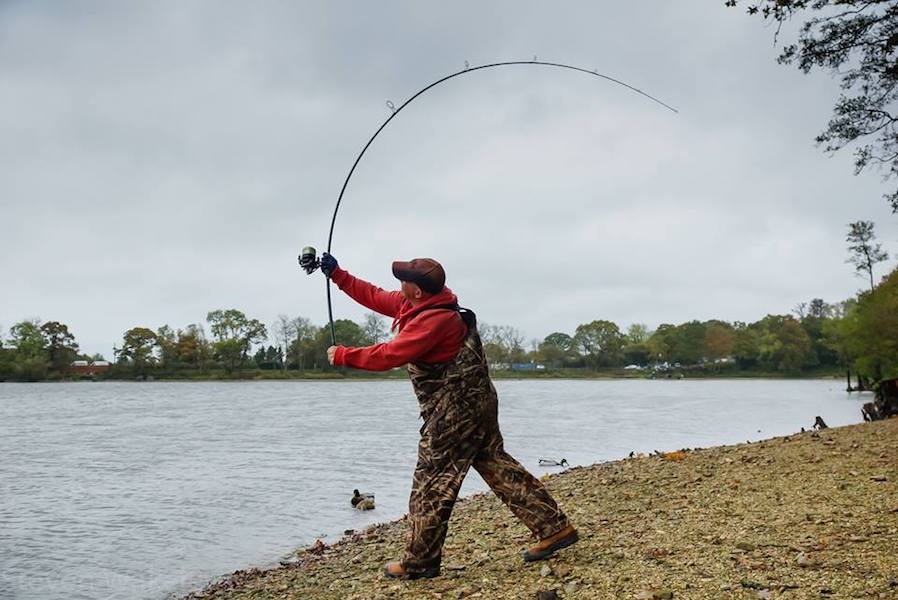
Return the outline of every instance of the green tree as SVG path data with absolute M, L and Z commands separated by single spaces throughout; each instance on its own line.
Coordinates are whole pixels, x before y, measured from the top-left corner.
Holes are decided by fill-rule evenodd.
M 641 366 L 647 366 L 652 360 L 652 350 L 650 346 L 647 342 L 641 342 L 639 343 L 629 343 L 624 346 L 622 352 L 622 361 L 628 365 L 633 364 Z
M 647 342 L 650 352 L 652 362 L 663 362 L 670 363 L 673 359 L 674 342 L 676 327 L 671 324 L 664 323 L 658 326 Z
M 615 323 L 605 320 L 596 320 L 589 323 L 578 325 L 573 339 L 575 347 L 582 353 L 588 367 L 595 368 L 603 366 L 615 366 L 620 364 L 622 351 L 624 343 L 624 337 Z
M 834 311 L 833 307 L 825 302 L 823 299 L 817 298 L 810 300 L 807 317 L 813 319 L 824 320 L 831 317 Z
M 739 367 L 744 369 L 753 367 L 757 364 L 760 353 L 760 335 L 758 329 L 750 326 L 742 322 L 735 322 L 734 327 L 733 355 Z
M 158 353 L 160 365 L 163 369 L 169 369 L 175 366 L 178 362 L 178 336 L 169 325 L 164 325 L 156 330 L 156 345 L 158 349 Z
M 23 320 L 10 328 L 10 340 L 14 349 L 13 366 L 13 378 L 29 381 L 38 381 L 46 378 L 49 362 L 46 339 L 40 325 L 40 320 Z
M 210 356 L 211 352 L 208 341 L 207 342 L 204 329 L 201 324 L 190 324 L 183 330 L 178 330 L 176 345 L 177 361 L 182 364 L 186 364 L 196 369 L 204 370 Z
M 71 364 L 78 356 L 79 347 L 66 325 L 56 321 L 50 321 L 43 324 L 40 328 L 44 338 L 50 368 L 59 373 L 65 373 Z
M 652 349 L 648 342 L 650 335 L 648 328 L 644 323 L 633 323 L 628 328 L 624 340 L 624 346 L 622 352 L 623 363 L 644 366 L 650 363 L 652 359 Z
M 122 347 L 119 353 L 120 360 L 127 361 L 132 365 L 135 373 L 145 376 L 149 368 L 155 365 L 156 359 L 153 353 L 157 340 L 156 333 L 145 327 L 134 327 L 124 333 Z
M 705 337 L 706 335 L 706 325 L 698 321 L 691 321 L 677 326 L 673 332 L 672 341 L 673 345 L 672 352 L 673 361 L 679 362 L 685 365 L 692 365 L 702 362 L 706 355 Z
M 211 331 L 216 340 L 213 346 L 215 356 L 222 364 L 228 373 L 243 367 L 253 344 L 265 341 L 268 337 L 265 325 L 255 319 L 250 319 L 241 311 L 234 309 L 210 311 L 207 316 Z
M 808 335 L 811 341 L 812 352 L 816 358 L 817 364 L 828 366 L 839 366 L 841 362 L 838 354 L 827 341 L 825 330 L 826 323 L 831 320 L 834 312 L 833 307 L 819 298 L 814 298 L 807 305 L 807 309 L 800 321 L 802 327 Z
M 777 365 L 779 370 L 790 372 L 795 372 L 807 366 L 811 366 L 816 362 L 812 349 L 811 341 L 806 332 L 796 320 L 789 318 L 782 325 L 777 334 L 781 344 L 781 351 Z
M 268 347 L 260 346 L 253 357 L 254 362 L 258 368 L 265 370 L 282 369 L 283 355 L 281 348 L 270 345 Z
M 0 381 L 5 381 L 13 377 L 15 373 L 14 364 L 14 350 L 4 346 L 4 338 L 2 325 L 0 327 Z
M 815 358 L 812 351 L 810 338 L 802 327 L 792 316 L 778 315 L 767 315 L 765 318 L 751 326 L 758 333 L 758 359 L 763 367 L 782 371 L 795 372 L 805 367 L 815 365 Z
M 854 360 L 855 367 L 859 373 L 875 380 L 898 377 L 898 269 L 894 269 L 876 288 L 875 293 L 861 293 L 856 304 L 840 322 L 840 337 L 848 344 L 848 351 Z
M 869 277 L 871 293 L 874 289 L 873 266 L 888 259 L 888 254 L 881 249 L 881 244 L 875 242 L 874 223 L 870 221 L 858 221 L 849 224 L 849 232 L 846 238 L 848 243 L 849 257 L 846 261 L 854 266 L 857 275 L 862 276 L 866 273 Z
M 369 345 L 364 330 L 357 323 L 348 319 L 338 319 L 334 323 L 337 344 L 348 347 L 363 347 Z M 332 344 L 330 326 L 326 325 L 318 329 L 315 339 L 314 351 L 312 356 L 313 368 L 321 368 L 328 370 L 332 368 L 327 361 L 326 351 Z
M 778 59 L 781 64 L 795 64 L 805 74 L 816 68 L 827 70 L 840 80 L 842 91 L 834 106 L 833 115 L 826 128 L 815 140 L 830 154 L 846 147 L 855 147 L 855 174 L 872 165 L 887 169 L 887 179 L 898 173 L 898 116 L 895 109 L 898 98 L 898 63 L 895 58 L 898 47 L 898 14 L 893 0 L 751 0 L 748 4 L 748 14 L 760 14 L 764 20 L 777 24 L 776 35 L 780 34 L 780 27 L 795 17 L 806 19 L 799 31 L 798 40 L 783 47 Z M 884 195 L 894 212 L 898 212 L 898 190 Z M 737 0 L 725 0 L 727 6 L 737 6 Z
M 704 344 L 707 352 L 706 358 L 712 362 L 716 362 L 729 357 L 733 354 L 735 343 L 735 334 L 732 327 L 727 323 L 718 321 L 714 321 L 709 323 L 705 331 L 705 340 Z
M 544 339 L 539 345 L 538 350 L 539 354 L 546 363 L 553 367 L 559 367 L 568 366 L 576 361 L 578 357 L 574 349 L 573 338 L 568 334 L 561 332 L 553 332 L 544 338 Z
M 626 337 L 626 342 L 630 344 L 640 344 L 646 342 L 650 337 L 647 325 L 640 323 L 633 323 L 628 327 Z

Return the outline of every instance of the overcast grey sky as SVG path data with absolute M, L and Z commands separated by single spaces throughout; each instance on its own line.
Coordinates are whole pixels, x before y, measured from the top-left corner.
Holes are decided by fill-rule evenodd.
M 0 2 L 0 218 L 2 225 L 0 325 L 32 317 L 67 322 L 84 350 L 107 354 L 128 327 L 201 323 L 210 309 L 235 307 L 270 325 L 278 313 L 305 316 L 322 325 L 327 317 L 322 275 L 307 277 L 296 265 L 296 253 L 307 243 L 324 250 L 331 211 L 343 180 L 361 146 L 389 114 L 385 101 L 400 102 L 426 84 L 465 65 L 532 58 L 570 63 L 625 80 L 679 108 L 678 116 L 623 88 L 572 72 L 532 67 L 485 70 L 454 79 L 411 104 L 375 142 L 350 183 L 337 224 L 333 252 L 345 269 L 385 287 L 395 287 L 388 266 L 393 259 L 432 256 L 445 264 L 450 288 L 486 322 L 517 326 L 530 340 L 601 317 L 625 326 L 713 318 L 753 321 L 815 297 L 841 301 L 864 285 L 844 262 L 847 222 L 872 219 L 888 251 L 898 251 L 898 221 L 880 195 L 887 189 L 875 171 L 854 177 L 849 153 L 827 158 L 812 142 L 827 120 L 839 86 L 828 76 L 776 65 L 772 31 L 758 19 L 709 1 L 598 3 L 451 2 L 110 2 Z M 359 319 L 365 311 L 337 293 L 334 316 Z

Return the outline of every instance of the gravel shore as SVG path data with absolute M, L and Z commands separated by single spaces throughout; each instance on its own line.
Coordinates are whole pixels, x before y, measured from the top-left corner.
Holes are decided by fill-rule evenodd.
M 547 561 L 524 564 L 519 553 L 532 542 L 528 532 L 492 494 L 479 494 L 457 503 L 444 552 L 443 575 L 434 579 L 403 583 L 382 578 L 382 564 L 400 557 L 406 525 L 402 520 L 354 533 L 329 546 L 320 544 L 300 550 L 279 568 L 241 570 L 187 598 L 222 599 L 260 599 L 495 598 L 723 599 L 898 598 L 898 418 L 886 421 L 796 434 L 749 444 L 690 450 L 574 468 L 545 481 L 580 533 L 581 541 Z

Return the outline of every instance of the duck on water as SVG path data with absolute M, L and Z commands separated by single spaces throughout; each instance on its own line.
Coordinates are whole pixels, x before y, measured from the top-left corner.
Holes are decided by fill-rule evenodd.
M 358 489 L 354 489 L 351 501 L 352 506 L 358 510 L 371 510 L 375 508 L 375 496 L 371 493 L 367 493 L 361 494 Z

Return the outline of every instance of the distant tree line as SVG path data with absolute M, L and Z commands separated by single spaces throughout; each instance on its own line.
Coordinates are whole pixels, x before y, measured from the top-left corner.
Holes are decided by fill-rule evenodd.
M 551 368 L 577 368 L 596 369 L 632 366 L 669 370 L 673 368 L 692 369 L 777 371 L 794 373 L 813 368 L 828 367 L 834 370 L 847 364 L 832 337 L 837 323 L 841 322 L 846 309 L 843 305 L 830 305 L 819 299 L 801 305 L 800 315 L 769 315 L 754 323 L 728 322 L 719 320 L 691 321 L 679 324 L 661 324 L 652 332 L 643 324 L 633 324 L 624 331 L 616 323 L 606 320 L 597 320 L 579 325 L 573 333 L 554 332 L 541 341 L 531 343 L 531 351 L 526 351 L 520 344 L 521 336 L 503 328 L 487 327 L 484 338 L 487 355 L 493 364 L 512 366 L 524 362 L 535 362 Z
M 6 336 L 0 335 L 0 380 L 39 381 L 49 377 L 58 378 L 65 376 L 72 362 L 79 357 L 79 346 L 66 325 L 56 321 L 42 323 L 38 320 L 24 320 L 12 326 Z M 85 358 L 103 359 L 101 356 Z
M 176 330 L 166 325 L 154 331 L 145 327 L 132 328 L 124 333 L 121 348 L 115 349 L 115 365 L 121 371 L 130 371 L 139 376 L 195 371 L 206 372 L 221 370 L 228 374 L 240 373 L 247 370 L 322 371 L 332 370 L 326 359 L 326 348 L 331 345 L 330 326 L 314 326 L 308 318 L 280 315 L 270 327 L 236 309 L 209 311 L 206 319 L 209 335 L 204 324 L 191 324 Z M 341 344 L 360 346 L 374 344 L 387 338 L 384 318 L 371 312 L 361 324 L 345 319 L 335 320 L 336 335 Z
M 573 332 L 553 332 L 541 340 L 529 340 L 513 326 L 484 324 L 479 326 L 487 356 L 494 369 L 508 369 L 534 364 L 549 369 L 581 369 L 596 370 L 632 366 L 660 369 L 702 369 L 719 372 L 736 370 L 795 374 L 810 370 L 840 371 L 849 367 L 872 379 L 898 376 L 898 268 L 871 290 L 862 292 L 854 299 L 834 304 L 818 299 L 798 304 L 790 315 L 768 315 L 753 323 L 712 320 L 662 324 L 652 331 L 638 322 L 624 329 L 612 321 L 600 319 L 578 325 Z M 167 325 L 157 328 L 135 327 L 126 331 L 114 352 L 112 375 L 129 376 L 171 375 L 220 371 L 230 375 L 250 370 L 327 371 L 326 349 L 331 343 L 329 326 L 314 326 L 308 318 L 282 315 L 269 327 L 235 309 L 210 311 L 205 324 L 195 323 L 176 329 Z M 79 353 L 79 346 L 64 323 L 27 320 L 14 324 L 0 346 L 0 379 L 31 381 L 64 378 L 73 360 L 102 361 L 102 355 L 87 356 Z M 371 312 L 361 323 L 341 318 L 335 324 L 338 341 L 346 346 L 365 346 L 389 339 L 385 319 Z
M 109 373 L 112 377 L 140 377 L 197 373 L 204 374 L 220 371 L 236 375 L 248 370 L 282 370 L 325 371 L 334 369 L 327 363 L 326 350 L 331 344 L 330 326 L 314 326 L 308 318 L 280 315 L 270 327 L 236 309 L 209 311 L 205 323 L 193 323 L 177 329 L 164 325 L 156 329 L 139 326 L 128 329 L 114 348 Z M 54 321 L 43 323 L 36 318 L 14 324 L 5 336 L 0 329 L 0 380 L 33 381 L 62 379 L 71 376 L 74 361 L 84 361 L 89 364 L 107 360 L 103 355 L 83 355 L 67 325 Z M 341 344 L 360 346 L 381 342 L 389 338 L 385 318 L 372 312 L 360 323 L 341 318 L 334 323 L 337 337 Z
M 875 285 L 872 268 L 888 256 L 875 241 L 872 223 L 862 221 L 848 225 L 849 261 L 871 287 L 848 300 L 832 304 L 818 298 L 798 304 L 790 315 L 768 315 L 753 323 L 715 320 L 660 324 L 653 332 L 644 324 L 632 324 L 624 330 L 612 321 L 599 319 L 578 325 L 573 332 L 554 332 L 542 339 L 529 341 L 514 326 L 481 324 L 479 328 L 489 362 L 494 369 L 534 368 L 595 370 L 633 366 L 658 370 L 697 369 L 722 373 L 729 371 L 800 373 L 806 371 L 852 369 L 868 380 L 898 377 L 898 268 Z M 280 315 L 270 327 L 236 309 L 209 311 L 205 322 L 174 329 L 166 324 L 156 330 L 141 326 L 128 329 L 115 349 L 109 377 L 187 376 L 219 372 L 238 376 L 247 370 L 330 371 L 325 352 L 331 341 L 329 325 L 315 326 L 305 317 Z M 85 356 L 66 325 L 57 321 L 24 320 L 12 326 L 5 337 L 0 331 L 0 380 L 34 381 L 69 377 L 73 360 L 102 361 L 102 355 Z M 339 344 L 362 347 L 388 340 L 390 335 L 384 317 L 371 312 L 359 323 L 342 318 L 334 323 Z

